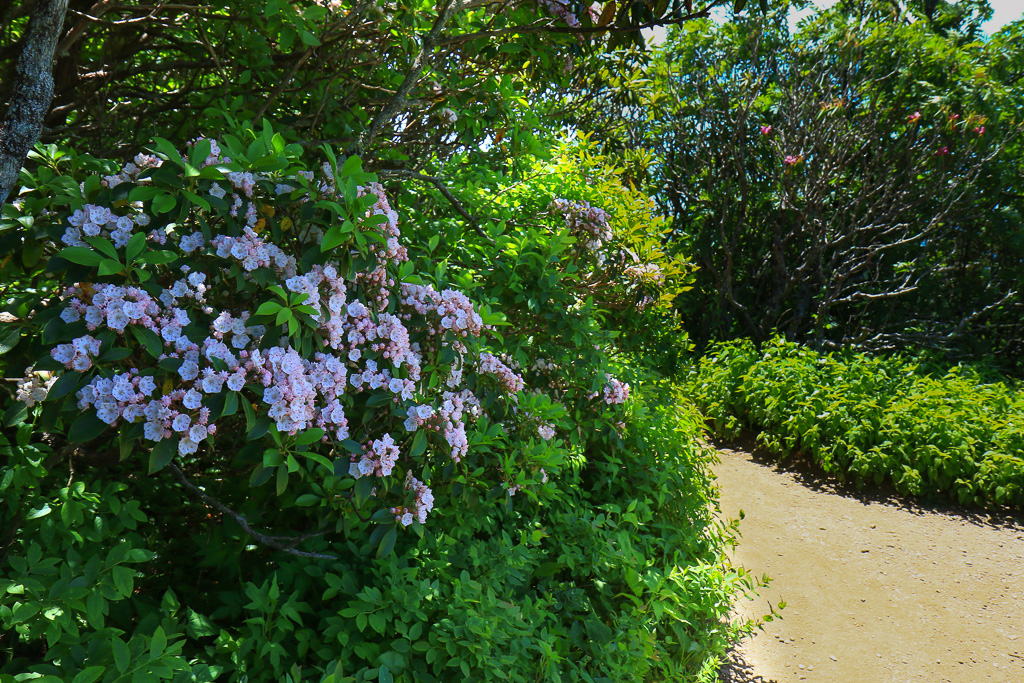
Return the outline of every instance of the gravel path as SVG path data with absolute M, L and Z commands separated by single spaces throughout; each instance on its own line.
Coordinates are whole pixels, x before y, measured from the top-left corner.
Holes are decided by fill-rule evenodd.
M 735 561 L 757 575 L 766 573 L 774 579 L 757 599 L 737 605 L 736 613 L 752 617 L 767 614 L 769 604 L 788 603 L 781 616 L 735 650 L 719 676 L 724 683 L 859 682 L 979 683 L 985 681 L 1024 683 L 1024 528 L 1015 520 L 992 522 L 984 517 L 903 507 L 893 503 L 837 492 L 808 475 L 780 469 L 755 460 L 749 453 L 723 449 L 717 466 L 723 515 L 731 519 L 746 513 L 740 527 L 742 538 L 734 553 Z

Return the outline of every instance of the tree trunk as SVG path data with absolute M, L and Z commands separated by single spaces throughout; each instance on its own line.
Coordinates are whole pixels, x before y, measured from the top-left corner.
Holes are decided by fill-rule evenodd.
M 53 94 L 52 66 L 55 49 L 64 21 L 68 0 L 35 0 L 22 53 L 18 62 L 14 86 L 6 116 L 0 128 L 0 208 L 4 204 L 17 182 L 18 176 L 28 152 L 39 138 L 44 118 L 48 112 Z

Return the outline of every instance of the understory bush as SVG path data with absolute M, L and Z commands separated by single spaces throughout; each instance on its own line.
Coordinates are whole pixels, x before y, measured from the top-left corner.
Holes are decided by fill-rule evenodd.
M 519 231 L 501 216 L 442 244 L 421 234 L 430 222 L 402 224 L 402 203 L 411 193 L 399 183 L 388 189 L 354 157 L 339 159 L 325 146 L 314 156 L 265 125 L 262 130 L 194 140 L 183 150 L 163 140 L 124 165 L 51 146 L 39 149 L 16 202 L 4 210 L 0 231 L 5 299 L 0 332 L 0 368 L 20 381 L 3 394 L 0 616 L 3 680 L 93 681 L 567 681 L 714 680 L 719 659 L 744 626 L 727 623 L 731 599 L 755 584 L 722 558 L 735 529 L 714 520 L 710 476 L 698 444 L 701 419 L 653 373 L 616 352 L 596 290 L 658 306 L 657 259 L 679 274 L 685 265 L 655 251 L 599 278 L 591 274 L 631 239 L 618 216 L 590 203 L 571 182 L 533 186 L 531 202 L 494 203 L 539 227 Z
M 879 357 L 850 352 L 824 354 L 776 338 L 758 350 L 749 340 L 716 345 L 689 373 L 690 394 L 710 420 L 715 433 L 735 437 L 742 428 L 758 431 L 758 442 L 773 453 L 784 455 L 799 453 L 812 457 L 824 470 L 862 486 L 890 482 L 899 494 L 927 500 L 948 500 L 966 506 L 1019 508 L 1024 502 L 1024 395 L 1004 383 L 987 381 L 969 368 L 957 366 L 941 377 L 923 373 L 917 363 L 898 357 Z

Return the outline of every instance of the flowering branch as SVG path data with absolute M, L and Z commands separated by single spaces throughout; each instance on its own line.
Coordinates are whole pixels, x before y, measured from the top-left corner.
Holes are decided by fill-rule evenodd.
M 307 552 L 296 550 L 292 547 L 281 542 L 283 540 L 289 540 L 294 544 L 318 534 L 296 537 L 270 536 L 261 533 L 252 528 L 243 515 L 232 510 L 222 503 L 207 494 L 189 480 L 175 464 L 171 463 L 166 466 L 172 471 L 180 483 L 187 489 L 198 496 L 207 505 L 234 519 L 247 535 L 263 544 L 286 553 L 301 557 L 319 559 L 337 559 L 334 555 Z

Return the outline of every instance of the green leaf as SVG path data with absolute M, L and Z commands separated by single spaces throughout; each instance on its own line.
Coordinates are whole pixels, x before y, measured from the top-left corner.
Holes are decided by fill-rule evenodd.
M 325 252 L 343 244 L 349 240 L 348 235 L 342 233 L 340 229 L 336 226 L 330 228 L 321 240 L 321 251 Z
M 614 634 L 612 630 L 607 625 L 595 618 L 590 618 L 585 621 L 585 627 L 590 638 L 598 643 L 603 644 L 610 642 Z
M 219 417 L 227 417 L 235 414 L 238 410 L 239 398 L 238 392 L 229 391 L 226 396 L 224 408 Z
M 362 477 L 356 480 L 353 490 L 354 501 L 357 507 L 361 507 L 363 503 L 367 500 L 373 488 L 372 477 Z
M 101 252 L 111 259 L 117 260 L 119 257 L 117 251 L 112 242 L 105 238 L 96 236 L 92 237 L 87 236 L 82 239 L 99 252 Z
M 145 248 L 146 240 L 146 235 L 140 232 L 135 234 L 130 240 L 126 248 L 126 262 L 130 263 L 136 259 L 142 252 Z
M 111 568 L 111 574 L 115 587 L 122 597 L 130 597 L 133 592 L 134 570 L 119 565 Z
M 12 623 L 19 623 L 27 620 L 35 616 L 42 608 L 42 604 L 38 602 L 26 602 L 19 605 L 13 609 L 12 619 Z
M 397 536 L 397 529 L 395 525 L 393 525 L 384 535 L 377 550 L 376 557 L 378 560 L 382 559 L 390 554 L 394 548 Z
M 151 206 L 154 213 L 158 215 L 170 212 L 176 204 L 176 198 L 172 195 L 168 193 L 157 195 L 153 200 Z
M 355 454 L 362 454 L 364 449 L 361 444 L 351 439 L 345 439 L 339 444 L 348 451 Z
M 204 138 L 196 142 L 189 154 L 189 164 L 199 169 L 210 155 L 212 149 L 211 140 Z
M 410 456 L 415 457 L 420 455 L 425 452 L 427 445 L 427 437 L 424 429 L 418 429 L 414 437 L 410 452 Z
M 366 402 L 366 406 L 371 407 L 375 407 L 387 404 L 392 401 L 392 395 L 385 393 L 376 393 L 368 398 Z
M 72 679 L 71 683 L 94 683 L 105 673 L 106 668 L 102 666 L 91 666 L 81 671 Z
M 269 301 L 270 302 L 265 302 L 258 307 L 255 313 L 257 315 L 273 315 L 279 312 L 283 307 L 280 303 Z
M 126 672 L 130 664 L 131 657 L 129 648 L 127 644 L 117 636 L 112 636 L 111 643 L 115 666 L 118 672 L 122 674 Z
M 163 190 L 159 188 L 147 185 L 145 186 L 136 186 L 130 191 L 128 197 L 129 201 L 145 201 L 149 200 L 163 192 Z
M 110 427 L 105 423 L 91 413 L 84 413 L 77 418 L 72 424 L 68 431 L 68 441 L 71 443 L 83 443 L 91 440 L 99 436 Z
M 179 255 L 171 251 L 152 251 L 142 256 L 139 260 L 141 263 L 158 265 L 169 263 L 179 258 Z
M 102 276 L 116 274 L 124 270 L 124 266 L 119 261 L 112 259 L 105 259 L 99 263 L 98 275 Z
M 303 494 L 297 498 L 295 502 L 296 506 L 305 507 L 311 506 L 317 504 L 321 499 L 320 497 L 314 494 Z
M 250 432 L 254 425 L 256 417 L 255 415 L 255 411 L 251 404 L 243 397 L 241 401 L 246 420 L 246 432 Z
M 378 683 L 394 683 L 394 678 L 387 666 L 382 665 L 379 667 L 378 678 Z
M 46 395 L 46 400 L 55 400 L 66 396 L 77 388 L 79 383 L 82 379 L 81 373 L 73 373 L 69 372 L 64 374 L 57 378 Z
M 104 628 L 104 617 L 103 608 L 106 603 L 102 595 L 99 591 L 91 591 L 86 600 L 86 612 L 89 625 L 96 630 Z
M 192 204 L 200 207 L 207 211 L 211 211 L 211 206 L 207 200 L 188 190 L 182 189 L 181 192 L 190 200 Z
M 103 256 L 90 249 L 82 247 L 67 247 L 56 255 L 70 262 L 87 266 L 95 266 L 105 259 Z
M 116 347 L 110 349 L 106 352 L 97 358 L 98 361 L 103 362 L 114 362 L 122 360 L 130 356 L 131 354 L 131 350 L 124 348 Z
M 11 350 L 17 345 L 21 338 L 21 329 L 13 323 L 0 323 L 0 355 L 5 354 Z
M 11 427 L 22 423 L 28 416 L 28 408 L 26 404 L 20 401 L 17 401 L 7 408 L 3 414 L 2 423 L 3 427 Z
M 218 631 L 212 622 L 205 616 L 189 608 L 187 618 L 186 631 L 189 636 L 194 638 L 207 637 L 216 635 Z
M 157 364 L 159 368 L 172 372 L 177 372 L 183 363 L 185 359 L 177 358 L 167 358 L 160 360 Z
M 164 439 L 157 443 L 150 454 L 149 463 L 149 474 L 153 474 L 164 468 L 168 464 L 172 461 L 177 451 L 178 437 L 174 436 Z
M 276 494 L 281 497 L 287 489 L 289 474 L 287 467 L 282 466 L 277 468 L 276 483 Z
M 339 175 L 344 178 L 353 174 L 361 170 L 361 159 L 357 156 L 351 156 L 347 158 L 339 172 Z
M 157 626 L 152 637 L 150 644 L 150 654 L 153 659 L 160 657 L 163 653 L 167 644 L 167 639 L 162 626 Z
M 157 147 L 157 151 L 164 155 L 169 160 L 173 162 L 183 169 L 187 165 L 175 146 L 167 140 L 159 137 L 155 137 L 154 141 Z
M 298 435 L 293 443 L 298 446 L 311 444 L 320 440 L 325 435 L 325 431 L 321 428 L 311 428 Z
M 136 339 L 145 349 L 148 354 L 157 359 L 163 352 L 163 340 L 154 332 L 148 328 L 137 325 L 132 325 L 128 328 Z
M 52 508 L 47 504 L 43 504 L 42 507 L 31 510 L 25 517 L 26 520 L 30 520 L 45 516 L 51 512 Z

